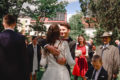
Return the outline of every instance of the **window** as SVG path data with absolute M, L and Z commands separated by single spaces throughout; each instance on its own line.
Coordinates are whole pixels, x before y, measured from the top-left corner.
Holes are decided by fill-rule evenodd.
M 57 17 L 49 18 L 48 21 L 64 21 L 65 19 L 65 13 L 57 13 L 56 16 Z

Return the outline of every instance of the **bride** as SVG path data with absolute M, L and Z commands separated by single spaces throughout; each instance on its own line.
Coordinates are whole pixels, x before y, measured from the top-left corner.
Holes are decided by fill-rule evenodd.
M 60 36 L 60 33 L 59 26 L 55 24 L 54 24 L 50 26 L 47 33 L 47 42 L 48 44 L 53 46 L 59 50 L 60 52 L 59 56 L 55 56 L 50 53 L 46 51 L 44 51 L 44 53 L 42 55 L 41 61 L 41 65 L 45 66 L 46 65 L 42 62 L 42 58 L 44 58 L 48 61 L 46 61 L 48 66 L 46 70 L 43 75 L 41 80 L 70 80 L 70 76 L 67 68 L 65 65 L 58 64 L 57 61 L 57 60 L 61 58 L 65 58 L 66 60 L 66 64 L 67 62 L 70 66 L 74 66 L 75 62 L 72 58 L 69 48 L 68 44 L 67 42 L 60 39 L 59 40 Z

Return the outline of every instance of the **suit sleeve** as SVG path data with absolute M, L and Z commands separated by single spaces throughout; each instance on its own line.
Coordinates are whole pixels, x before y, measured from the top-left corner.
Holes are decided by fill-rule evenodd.
M 120 61 L 119 49 L 115 47 L 113 59 L 114 60 L 113 63 L 113 74 L 118 74 L 119 69 Z
M 22 59 L 25 73 L 26 80 L 29 76 L 29 61 L 28 57 L 27 52 L 25 41 L 25 39 L 26 38 L 22 37 L 21 46 L 21 52 L 23 59 Z
M 108 75 L 106 71 L 105 78 L 104 80 L 108 80 Z
M 88 70 L 85 75 L 85 78 L 88 79 L 86 80 L 91 79 L 93 72 L 94 68 L 91 66 Z
M 44 49 L 45 45 L 47 45 L 47 41 L 45 40 L 43 40 L 39 43 L 41 43 L 40 47 L 41 45 Z
M 76 63 L 75 62 L 72 57 L 70 51 L 69 46 L 67 42 L 64 42 L 64 47 L 65 47 L 64 51 L 65 53 L 65 57 L 67 61 L 67 63 L 71 66 L 72 66 Z

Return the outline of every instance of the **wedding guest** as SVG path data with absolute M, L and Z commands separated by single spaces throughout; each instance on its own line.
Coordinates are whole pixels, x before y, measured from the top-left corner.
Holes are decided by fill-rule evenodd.
M 72 75 L 73 73 L 74 76 L 74 80 L 78 80 L 78 78 L 79 76 L 83 78 L 84 78 L 85 75 L 88 69 L 87 59 L 86 58 L 88 55 L 88 46 L 86 46 L 86 42 L 84 36 L 83 35 L 79 35 L 78 38 L 78 44 L 77 42 L 75 47 L 74 45 L 74 49 L 73 47 L 74 51 L 76 58 L 75 56 L 75 61 L 76 63 L 73 69 Z
M 90 68 L 87 72 L 85 76 L 84 80 L 107 80 L 108 78 L 107 70 L 106 72 L 102 65 L 102 60 L 100 56 L 98 55 L 94 55 L 92 59 L 92 63 L 93 67 Z
M 32 36 L 32 43 L 27 46 L 27 53 L 29 57 L 29 65 L 28 69 L 29 67 L 30 76 L 30 80 L 32 80 L 33 77 L 33 80 L 37 80 L 37 73 L 39 70 L 40 65 L 41 53 L 41 49 L 37 42 L 37 36 Z
M 115 40 L 115 42 L 119 50 L 119 55 L 120 53 L 120 41 L 119 40 Z
M 22 35 L 14 31 L 14 29 L 16 25 L 16 17 L 13 15 L 8 14 L 4 16 L 3 19 L 3 25 L 5 30 L 4 31 L 0 33 L 0 79 L 3 80 L 26 80 L 28 76 L 28 69 L 27 71 L 28 65 L 28 60 L 26 52 L 26 50 L 25 37 Z
M 118 71 L 119 71 L 120 57 L 118 48 L 113 45 L 110 45 L 111 38 L 111 34 L 108 32 L 104 32 L 102 36 L 101 36 L 103 44 L 96 48 L 96 54 L 100 56 L 101 56 L 103 64 L 103 68 L 108 72 L 108 80 L 116 79 L 117 77 Z

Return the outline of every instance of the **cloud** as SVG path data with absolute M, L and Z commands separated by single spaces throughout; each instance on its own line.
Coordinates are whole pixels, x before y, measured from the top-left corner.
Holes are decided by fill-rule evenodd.
M 70 17 L 73 17 L 71 16 L 77 14 L 75 13 L 71 14 L 67 14 L 67 22 L 69 22 Z
M 78 0 L 58 0 L 61 1 L 66 1 L 70 3 L 80 1 Z

